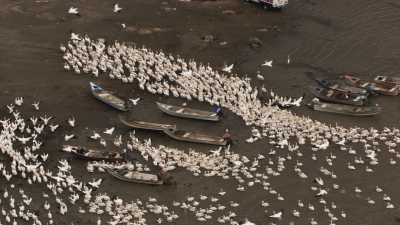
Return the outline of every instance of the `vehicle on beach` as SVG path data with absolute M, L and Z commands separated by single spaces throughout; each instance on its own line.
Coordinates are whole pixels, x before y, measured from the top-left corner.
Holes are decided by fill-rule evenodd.
M 310 86 L 310 92 L 316 97 L 327 102 L 331 102 L 350 105 L 354 105 L 361 106 L 366 104 L 367 102 L 367 97 L 364 95 L 356 95 L 334 90 L 321 87 L 314 86 Z
M 364 95 L 368 96 L 370 94 L 367 90 L 360 88 L 343 84 L 341 83 L 325 79 L 319 78 L 315 78 L 315 81 L 321 86 L 325 88 L 331 89 L 342 92 L 347 93 L 359 95 Z
M 342 76 L 342 78 L 352 85 L 356 86 L 357 87 L 372 91 L 379 94 L 386 95 L 395 96 L 399 94 L 399 86 L 395 84 L 379 82 L 376 82 L 363 80 L 359 78 L 352 75 L 346 75 Z
M 169 115 L 182 118 L 186 118 L 202 120 L 213 121 L 219 121 L 220 117 L 217 112 L 206 111 L 202 110 L 194 109 L 186 107 L 177 106 L 165 104 L 164 103 L 156 102 L 157 107 L 163 112 Z
M 319 101 L 319 99 L 315 98 L 312 101 L 306 105 L 316 111 L 326 112 L 353 116 L 371 116 L 379 114 L 382 110 L 378 105 L 372 106 L 356 106 L 340 104 L 324 102 Z
M 259 4 L 266 9 L 269 8 L 276 9 L 280 9 L 284 8 L 288 3 L 288 0 L 244 0 L 247 2 L 251 2 Z
M 146 173 L 136 171 L 132 171 L 125 169 L 108 169 L 107 172 L 114 177 L 123 181 L 134 183 L 146 184 L 155 185 L 172 184 L 172 177 L 166 174 L 161 173 L 157 175 L 156 174 Z
M 399 86 L 400 84 L 400 77 L 396 77 L 382 76 L 376 76 L 374 79 L 375 82 L 380 83 L 394 84 Z
M 121 115 L 119 115 L 119 120 L 125 125 L 131 128 L 140 129 L 153 130 L 158 131 L 162 131 L 166 129 L 176 129 L 176 125 L 166 124 L 155 123 L 142 121 L 133 120 L 129 120 L 129 119 Z
M 91 91 L 93 95 L 95 98 L 112 107 L 121 111 L 128 111 L 126 103 L 124 100 L 116 96 L 111 92 L 103 89 L 103 88 L 98 85 L 94 84 L 95 83 L 90 82 Z
M 77 157 L 82 159 L 89 160 L 96 160 L 115 161 L 121 161 L 125 160 L 121 153 L 115 152 L 106 151 L 91 149 L 80 146 L 65 145 L 63 148 L 65 148 L 69 149 L 69 151 Z
M 172 129 L 167 129 L 163 132 L 172 138 L 181 141 L 199 143 L 214 145 L 219 145 L 223 146 L 227 145 L 227 141 L 224 137 L 212 136 L 195 132 L 191 132 L 182 130 Z

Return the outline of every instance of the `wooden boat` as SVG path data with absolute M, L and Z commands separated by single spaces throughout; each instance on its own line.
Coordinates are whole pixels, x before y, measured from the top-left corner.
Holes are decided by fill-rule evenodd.
M 361 106 L 365 104 L 368 98 L 364 95 L 356 95 L 342 92 L 333 90 L 334 89 L 328 89 L 321 87 L 310 86 L 310 92 L 316 97 L 322 100 L 329 102 L 351 105 L 356 105 Z
M 348 82 L 353 85 L 357 87 L 363 88 L 367 90 L 370 90 L 377 93 L 384 95 L 389 95 L 393 96 L 399 94 L 399 86 L 394 84 L 387 83 L 383 83 L 366 81 L 354 76 L 350 75 L 344 75 L 343 78 Z
M 144 173 L 135 171 L 131 171 L 124 169 L 108 169 L 107 172 L 118 179 L 128 182 L 146 184 L 156 185 L 160 185 L 164 184 L 164 181 L 157 175 L 148 173 Z
M 359 95 L 369 95 L 369 93 L 368 91 L 364 89 L 351 86 L 328 80 L 319 78 L 315 78 L 315 81 L 320 85 L 325 88 L 343 92 L 348 93 Z
M 380 113 L 381 112 L 381 108 L 377 105 L 373 106 L 355 106 L 340 104 L 336 104 L 332 103 L 322 102 L 315 98 L 312 102 L 308 103 L 307 106 L 308 106 L 314 110 L 319 111 L 333 113 L 346 115 L 355 116 L 372 116 Z
M 264 8 L 267 9 L 267 8 L 274 9 L 278 9 L 278 10 L 282 9 L 288 4 L 288 0 L 245 0 L 245 1 L 259 4 L 260 5 Z
M 172 138 L 181 141 L 209 144 L 214 145 L 223 145 L 221 146 L 227 145 L 227 142 L 223 137 L 211 136 L 204 134 L 199 133 L 173 129 L 167 129 L 163 131 L 165 133 Z
M 90 149 L 83 147 L 79 146 L 65 145 L 64 148 L 68 148 L 71 153 L 72 153 L 79 158 L 87 160 L 95 160 L 116 161 L 125 160 L 121 154 L 117 152 L 113 152 L 105 151 Z
M 154 130 L 158 131 L 162 131 L 166 129 L 176 129 L 176 125 L 167 124 L 163 124 L 147 122 L 143 121 L 129 120 L 125 117 L 121 115 L 119 115 L 119 118 L 122 123 L 127 126 L 132 128 L 139 129 Z
M 116 96 L 109 91 L 104 90 L 104 89 L 97 85 L 91 82 L 90 81 L 91 91 L 94 97 L 106 104 L 115 108 L 121 111 L 128 111 L 126 103 L 124 100 Z
M 214 121 L 219 121 L 220 119 L 219 115 L 215 112 L 206 111 L 189 108 L 185 107 L 169 105 L 167 104 L 156 102 L 157 105 L 160 110 L 165 113 L 172 116 L 184 118 L 188 118 L 201 120 Z
M 396 77 L 382 76 L 376 76 L 374 79 L 375 82 L 380 83 L 384 83 L 393 84 L 399 86 L 400 84 L 400 77 Z

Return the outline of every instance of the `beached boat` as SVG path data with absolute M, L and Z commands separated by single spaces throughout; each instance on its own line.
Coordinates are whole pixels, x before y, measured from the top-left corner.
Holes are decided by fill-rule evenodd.
M 395 84 L 376 82 L 367 81 L 351 75 L 345 75 L 343 76 L 342 76 L 346 81 L 353 85 L 357 87 L 367 89 L 365 90 L 370 90 L 376 93 L 378 93 L 384 95 L 390 95 L 394 96 L 399 94 L 399 86 Z
M 384 83 L 393 84 L 399 86 L 400 84 L 400 77 L 396 77 L 382 76 L 376 76 L 374 79 L 374 81 L 380 83 Z
M 167 129 L 163 131 L 165 133 L 172 138 L 181 141 L 209 144 L 214 145 L 223 145 L 221 146 L 227 145 L 227 142 L 223 137 L 213 136 L 208 135 L 195 132 L 191 132 L 182 130 L 171 129 Z
M 214 121 L 219 121 L 220 118 L 218 114 L 215 112 L 206 111 L 189 108 L 185 107 L 169 105 L 167 104 L 156 102 L 157 105 L 160 110 L 165 113 L 169 115 L 184 118 L 188 118 L 201 120 Z
M 315 78 L 315 81 L 320 85 L 325 88 L 332 89 L 338 91 L 359 95 L 369 95 L 369 93 L 367 90 L 360 88 L 343 84 L 341 83 L 325 79 L 319 78 Z
M 146 184 L 156 185 L 160 185 L 164 184 L 164 181 L 158 175 L 134 171 L 130 171 L 125 169 L 108 169 L 107 172 L 118 179 L 128 182 Z
M 64 149 L 68 149 L 69 153 L 70 152 L 79 158 L 87 160 L 96 160 L 117 161 L 124 160 L 123 156 L 120 153 L 116 152 L 104 151 L 100 150 L 90 149 L 84 147 L 78 146 L 66 145 L 62 148 Z
M 113 107 L 121 111 L 128 111 L 126 104 L 126 102 L 122 99 L 116 96 L 109 91 L 104 90 L 104 89 L 97 85 L 91 82 L 90 83 L 91 91 L 94 97 L 108 105 Z
M 361 106 L 365 104 L 366 104 L 367 98 L 365 95 L 356 95 L 338 91 L 336 91 L 332 89 L 328 89 L 321 87 L 311 86 L 310 88 L 310 92 L 316 97 L 322 100 L 329 102 L 340 103 L 340 104 L 355 105 Z
M 127 126 L 132 128 L 139 129 L 154 130 L 158 131 L 162 131 L 166 129 L 176 129 L 176 125 L 168 124 L 164 124 L 148 122 L 142 121 L 130 120 L 125 117 L 121 115 L 119 115 L 120 122 Z
M 377 105 L 373 106 L 355 106 L 340 104 L 322 102 L 315 98 L 309 103 L 306 105 L 308 106 L 314 110 L 319 111 L 333 113 L 346 115 L 355 116 L 372 116 L 380 113 L 382 108 Z

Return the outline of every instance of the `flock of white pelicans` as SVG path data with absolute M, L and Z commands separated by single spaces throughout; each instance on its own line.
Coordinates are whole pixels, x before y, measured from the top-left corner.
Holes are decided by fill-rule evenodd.
M 300 224 L 295 221 L 306 221 L 310 224 L 345 224 L 351 214 L 330 196 L 347 195 L 372 207 L 383 206 L 388 210 L 398 207 L 383 186 L 371 183 L 367 186 L 351 186 L 341 183 L 335 168 L 345 165 L 350 173 L 373 173 L 380 165 L 395 166 L 400 155 L 397 150 L 397 145 L 400 141 L 400 130 L 387 128 L 380 130 L 331 126 L 305 117 L 297 116 L 286 110 L 282 110 L 258 99 L 258 91 L 266 88 L 252 86 L 250 78 L 215 70 L 208 66 L 144 48 L 140 48 L 117 42 L 107 46 L 104 39 L 93 40 L 86 36 L 73 34 L 67 44 L 60 47 L 65 61 L 64 68 L 79 73 L 106 76 L 127 83 L 137 82 L 140 88 L 151 93 L 198 101 L 221 106 L 241 117 L 252 130 L 246 145 L 266 137 L 271 145 L 259 150 L 258 155 L 242 155 L 234 152 L 236 146 L 213 149 L 208 152 L 198 152 L 192 149 L 178 149 L 151 144 L 151 139 L 139 140 L 133 132 L 123 138 L 113 127 L 102 132 L 92 130 L 96 139 L 105 147 L 105 137 L 114 140 L 108 145 L 114 145 L 124 151 L 139 152 L 149 164 L 153 164 L 173 173 L 176 168 L 184 168 L 194 176 L 215 177 L 234 181 L 237 185 L 231 192 L 245 192 L 249 195 L 257 189 L 266 192 L 265 198 L 253 204 L 255 208 L 261 207 L 265 217 L 263 224 L 279 224 L 283 220 L 293 224 Z M 164 202 L 151 197 L 147 199 L 125 200 L 103 190 L 101 178 L 83 182 L 78 174 L 73 174 L 69 160 L 61 159 L 57 167 L 48 166 L 48 161 L 58 159 L 58 153 L 41 150 L 47 136 L 60 136 L 67 145 L 76 134 L 72 128 L 76 126 L 75 118 L 70 118 L 63 122 L 40 111 L 39 102 L 31 104 L 36 114 L 29 118 L 23 116 L 24 99 L 20 96 L 5 108 L 7 116 L 1 120 L 0 147 L 4 161 L 0 163 L 4 184 L 0 199 L 1 215 L 0 224 L 58 224 L 57 219 L 68 220 L 68 211 L 93 214 L 97 220 L 96 224 L 132 224 L 177 223 L 181 214 L 192 214 L 195 220 L 209 224 L 254 224 L 250 215 L 237 215 L 242 202 L 230 200 L 226 189 L 210 195 L 199 193 L 171 202 Z M 285 176 L 289 179 L 298 180 L 299 188 L 303 185 L 311 194 L 305 199 L 290 199 L 283 193 L 288 192 L 275 181 L 280 176 Z M 88 173 L 104 172 L 107 167 L 125 167 L 132 170 L 147 171 L 149 166 L 138 163 L 113 164 L 102 162 L 88 162 L 87 169 Z M 301 100 L 273 97 L 281 103 L 299 105 Z M 41 190 L 42 194 L 32 197 L 31 185 Z M 311 165 L 304 166 L 306 161 L 316 164 L 313 171 L 307 171 Z M 273 206 L 280 201 L 285 202 L 285 209 Z M 246 193 L 241 200 L 246 203 Z

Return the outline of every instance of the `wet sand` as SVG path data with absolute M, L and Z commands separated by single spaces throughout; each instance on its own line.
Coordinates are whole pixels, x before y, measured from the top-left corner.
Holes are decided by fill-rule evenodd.
M 0 102 L 5 106 L 17 96 L 24 96 L 26 102 L 41 100 L 41 111 L 56 116 L 56 120 L 61 122 L 73 115 L 78 119 L 78 126 L 73 132 L 81 131 L 88 127 L 101 130 L 113 126 L 122 134 L 130 131 L 118 122 L 118 113 L 94 99 L 88 90 L 88 82 L 95 79 L 88 75 L 77 75 L 63 69 L 62 55 L 58 48 L 69 36 L 69 32 L 85 33 L 94 38 L 103 37 L 109 40 L 127 41 L 156 50 L 157 49 L 218 67 L 235 62 L 234 73 L 255 77 L 256 71 L 260 70 L 266 79 L 262 82 L 254 79 L 254 84 L 272 89 L 280 95 L 298 97 L 307 92 L 307 88 L 312 82 L 307 75 L 334 77 L 348 71 L 365 74 L 365 78 L 377 75 L 396 75 L 400 68 L 400 49 L 398 42 L 400 31 L 400 5 L 395 1 L 354 0 L 350 3 L 346 1 L 290 1 L 290 6 L 281 12 L 267 11 L 238 0 L 182 3 L 174 1 L 139 0 L 120 2 L 123 9 L 118 15 L 111 12 L 114 2 L 86 0 L 77 2 L 53 1 L 46 2 L 1 0 L 0 19 L 0 74 L 1 89 Z M 104 177 L 104 184 L 99 192 L 106 191 L 127 199 L 146 198 L 151 195 L 171 206 L 172 200 L 183 200 L 187 195 L 214 194 L 222 187 L 228 194 L 220 201 L 236 201 L 241 204 L 235 211 L 239 218 L 248 218 L 258 224 L 274 222 L 266 217 L 274 210 L 284 209 L 288 212 L 295 206 L 297 199 L 313 202 L 317 201 L 309 188 L 311 179 L 304 181 L 297 177 L 291 169 L 286 171 L 280 176 L 271 178 L 270 183 L 286 197 L 285 202 L 274 199 L 259 187 L 250 188 L 244 193 L 235 191 L 236 181 L 217 178 L 196 177 L 179 168 L 173 174 L 179 185 L 156 187 L 122 183 L 104 174 L 97 173 L 84 175 L 83 179 Z M 258 153 L 266 154 L 272 146 L 268 145 L 266 140 L 250 144 L 243 142 L 250 134 L 249 130 L 238 117 L 227 111 L 225 119 L 219 123 L 210 123 L 171 118 L 156 110 L 155 100 L 179 104 L 182 100 L 153 96 L 140 90 L 135 86 L 100 78 L 95 81 L 117 91 L 120 95 L 134 97 L 139 96 L 143 99 L 133 112 L 140 118 L 154 121 L 173 122 L 184 128 L 220 134 L 228 127 L 238 141 L 232 150 L 253 159 Z M 399 203 L 397 166 L 381 166 L 374 173 L 350 172 L 345 167 L 350 156 L 337 150 L 337 160 L 335 169 L 339 183 L 347 187 L 361 186 L 366 190 L 361 195 L 373 195 L 375 185 L 383 186 L 392 197 L 394 205 Z M 373 97 L 373 102 L 379 103 L 384 109 L 383 114 L 370 118 L 357 118 L 314 112 L 304 106 L 294 110 L 296 114 L 308 116 L 319 121 L 346 126 L 371 127 L 398 127 L 400 117 L 398 111 L 400 104 L 397 97 Z M 399 214 L 397 209 L 387 210 L 380 200 L 375 206 L 370 206 L 354 194 L 333 193 L 328 196 L 349 213 L 347 219 L 338 221 L 337 224 L 397 224 L 395 219 Z M 175 142 L 162 135 L 144 131 L 136 131 L 139 137 L 152 138 L 153 143 L 206 152 L 209 146 Z M 50 165 L 56 165 L 58 159 L 70 156 L 58 151 L 63 143 L 64 127 L 54 135 L 49 135 L 44 149 L 50 153 Z M 94 224 L 98 216 L 73 212 L 68 216 L 69 220 L 56 216 L 56 224 Z M 325 214 L 320 221 L 321 208 L 313 213 L 304 213 L 304 218 L 296 219 L 289 214 L 277 224 L 288 224 L 291 220 L 297 224 L 308 224 L 307 218 L 314 217 L 322 224 L 328 224 Z M 310 159 L 311 150 L 304 149 L 304 168 L 310 177 L 319 176 L 318 165 Z M 191 213 L 176 210 L 181 218 L 173 224 L 200 224 Z M 86 174 L 84 161 L 71 161 L 74 173 Z M 258 37 L 264 44 L 255 50 L 248 45 L 250 37 Z M 261 199 L 268 200 L 273 206 L 266 215 L 259 203 Z M 78 7 L 81 13 L 81 17 L 65 14 L 70 5 Z M 202 36 L 211 34 L 217 39 L 209 44 L 202 41 Z M 258 66 L 268 59 L 274 59 L 273 68 Z M 30 190 L 40 199 L 41 190 L 38 184 Z M 24 114 L 33 113 L 31 106 L 24 106 Z M 208 106 L 195 102 L 188 104 L 203 108 Z M 234 10 L 234 15 L 223 14 L 223 10 Z M 279 155 L 286 155 L 287 150 L 280 150 Z M 126 23 L 127 29 L 122 29 L 120 23 Z M 156 223 L 150 217 L 148 225 Z M 289 54 L 292 62 L 285 63 Z M 293 161 L 289 163 L 288 168 L 293 168 Z M 222 46 L 218 43 L 225 41 L 226 45 Z M 323 153 L 319 158 L 324 159 Z

